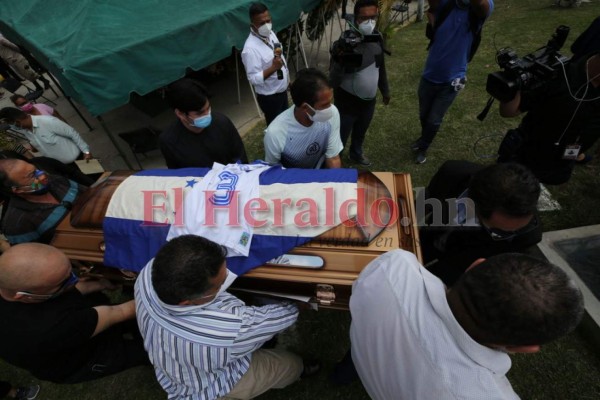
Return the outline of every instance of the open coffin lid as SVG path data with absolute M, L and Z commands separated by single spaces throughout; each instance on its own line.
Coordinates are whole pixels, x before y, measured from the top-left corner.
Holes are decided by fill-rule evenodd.
M 357 207 L 358 214 L 355 219 L 363 224 L 348 223 L 339 225 L 316 237 L 310 243 L 294 248 L 289 254 L 315 257 L 323 260 L 323 267 L 318 269 L 268 264 L 255 268 L 237 279 L 233 287 L 309 296 L 313 296 L 320 305 L 335 308 L 347 308 L 352 283 L 367 264 L 379 255 L 388 251 L 401 248 L 414 253 L 421 259 L 417 230 L 413 223 L 415 215 L 410 177 L 406 174 L 360 172 L 358 179 L 358 189 L 364 189 L 364 204 Z M 109 275 L 115 274 L 115 268 L 102 268 L 103 257 L 105 248 L 102 222 L 111 198 L 117 188 L 133 171 L 116 171 L 111 173 L 105 173 L 97 183 L 79 198 L 72 211 L 70 218 L 65 218 L 56 230 L 53 245 L 64 251 L 71 259 Z

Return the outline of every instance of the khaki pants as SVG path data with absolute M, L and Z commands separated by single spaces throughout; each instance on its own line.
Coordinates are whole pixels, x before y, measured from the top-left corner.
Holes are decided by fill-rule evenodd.
M 273 388 L 279 389 L 287 386 L 299 379 L 303 369 L 303 363 L 300 357 L 292 353 L 281 350 L 265 350 L 261 349 L 253 352 L 250 368 L 228 394 L 220 399 L 231 399 L 242 400 L 251 399 Z

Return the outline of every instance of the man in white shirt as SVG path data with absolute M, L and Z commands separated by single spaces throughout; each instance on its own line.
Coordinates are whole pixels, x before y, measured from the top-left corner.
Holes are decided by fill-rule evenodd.
M 241 55 L 247 74 L 247 78 L 254 87 L 258 103 L 265 116 L 267 126 L 282 112 L 288 108 L 287 89 L 289 82 L 289 73 L 283 53 L 281 44 L 272 29 L 272 22 L 270 14 L 266 6 L 261 3 L 252 3 L 249 10 L 250 22 L 250 33 L 246 41 Z
M 31 115 L 23 111 L 13 107 L 5 107 L 0 112 L 0 120 L 4 120 L 8 123 L 15 126 L 19 131 L 23 133 L 28 140 L 42 156 L 52 158 L 65 164 L 70 174 L 78 177 L 77 181 L 85 186 L 89 186 L 93 184 L 95 180 L 83 174 L 74 161 L 79 159 L 88 160 L 93 158 L 89 146 L 75 129 L 69 125 L 55 117 L 46 115 Z
M 336 107 L 332 104 L 333 92 L 328 82 L 327 76 L 317 69 L 309 68 L 299 71 L 291 87 L 291 93 L 294 105 L 282 113 L 267 127 L 264 138 L 265 156 L 265 161 L 272 164 L 280 164 L 288 168 L 318 169 L 324 166 L 328 168 L 341 168 L 340 153 L 343 147 L 340 135 L 340 116 Z
M 581 292 L 570 278 L 559 267 L 523 254 L 508 253 L 477 260 L 455 285 L 448 289 L 441 281 L 423 268 L 413 254 L 398 249 L 382 255 L 367 266 L 354 284 L 350 304 L 352 319 L 351 331 L 352 359 L 366 390 L 373 399 L 519 399 L 506 378 L 511 362 L 507 353 L 521 352 L 530 353 L 539 351 L 541 345 L 571 332 L 581 320 L 584 310 Z

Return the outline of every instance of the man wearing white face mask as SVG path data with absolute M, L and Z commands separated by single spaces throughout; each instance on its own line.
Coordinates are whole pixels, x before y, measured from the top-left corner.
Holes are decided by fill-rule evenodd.
M 343 148 L 340 136 L 340 116 L 336 107 L 332 105 L 333 93 L 325 74 L 315 68 L 308 68 L 299 71 L 291 87 L 291 94 L 294 105 L 279 115 L 267 128 L 264 139 L 265 155 L 265 161 L 274 164 L 279 164 L 289 168 L 304 168 L 308 169 L 325 167 L 330 168 L 341 168 L 341 161 L 339 155 Z
M 170 398 L 187 399 L 214 399 L 218 398 L 251 399 L 272 388 L 282 388 L 319 369 L 313 365 L 304 366 L 301 358 L 287 351 L 259 349 L 265 342 L 294 323 L 298 315 L 298 308 L 293 304 L 269 305 L 258 307 L 247 306 L 226 290 L 237 276 L 226 269 L 225 252 L 220 245 L 199 236 L 185 235 L 173 239 L 164 246 L 142 271 L 135 285 L 135 296 L 138 324 L 158 380 Z
M 363 154 L 363 144 L 366 133 L 374 114 L 377 91 L 378 87 L 382 94 L 384 105 L 389 104 L 390 94 L 384 59 L 383 41 L 380 33 L 374 30 L 378 13 L 378 2 L 374 0 L 359 0 L 355 3 L 354 12 L 355 23 L 352 29 L 343 33 L 342 38 L 332 45 L 332 62 L 330 66 L 330 80 L 334 90 L 335 103 L 340 112 L 341 124 L 341 138 L 344 146 L 352 133 L 349 156 L 352 161 L 364 166 L 371 165 L 370 161 Z M 346 44 L 349 38 L 358 42 L 355 46 Z
M 282 112 L 288 108 L 287 90 L 289 83 L 289 73 L 279 40 L 272 30 L 272 22 L 270 14 L 266 6 L 261 3 L 252 3 L 249 10 L 250 23 L 250 33 L 246 41 L 241 55 L 247 74 L 248 79 L 255 89 L 257 100 L 268 125 Z
M 185 78 L 170 84 L 165 91 L 166 100 L 173 109 L 177 120 L 166 129 L 159 137 L 159 144 L 168 168 L 204 167 L 209 169 L 215 161 L 224 165 L 240 161 L 244 164 L 248 162 L 244 144 L 237 130 L 231 120 L 223 114 L 211 111 L 210 103 L 203 87 L 200 83 L 191 79 Z

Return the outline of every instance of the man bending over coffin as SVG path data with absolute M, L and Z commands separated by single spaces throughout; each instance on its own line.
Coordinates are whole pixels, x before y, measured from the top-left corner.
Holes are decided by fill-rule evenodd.
M 569 333 L 577 326 L 583 315 L 584 309 L 582 294 L 573 281 L 558 267 L 525 255 L 510 253 L 476 261 L 450 290 L 438 279 L 421 266 L 413 254 L 398 249 L 382 255 L 367 266 L 354 284 L 350 304 L 352 319 L 350 334 L 354 364 L 367 391 L 373 399 L 401 399 L 406 400 L 437 399 L 519 399 L 505 376 L 512 364 L 507 353 L 532 353 L 540 350 L 540 346 Z
M 294 304 L 269 305 L 258 307 L 249 306 L 225 291 L 236 277 L 227 270 L 225 259 L 226 253 L 223 247 L 201 236 L 185 235 L 173 239 L 164 246 L 142 271 L 135 284 L 135 294 L 138 323 L 159 382 L 170 398 L 207 400 L 219 398 L 250 399 L 272 388 L 282 388 L 305 376 L 315 373 L 319 368 L 317 364 L 304 364 L 300 357 L 287 351 L 259 349 L 265 342 L 294 323 L 298 315 L 298 309 Z
M 0 258 L 0 318 L 3 324 L 0 334 L 0 358 L 33 374 L 36 378 L 59 383 L 75 383 L 100 378 L 139 365 L 148 364 L 148 359 L 135 325 L 126 326 L 120 323 L 134 318 L 135 310 L 133 300 L 119 305 L 109 305 L 108 299 L 98 291 L 114 288 L 107 280 L 80 280 L 73 272 L 68 258 L 56 248 L 38 243 L 26 243 L 11 247 Z M 124 333 L 134 335 L 134 339 L 123 338 Z
M 508 252 L 522 252 L 542 239 L 542 230 L 537 214 L 537 205 L 540 192 L 540 183 L 528 168 L 514 163 L 496 164 L 485 167 L 481 165 L 465 161 L 448 161 L 441 166 L 429 183 L 425 196 L 425 204 L 433 206 L 432 218 L 426 220 L 427 226 L 420 227 L 420 238 L 426 267 L 448 285 L 453 284 L 468 267 L 477 259 Z

